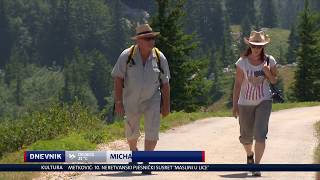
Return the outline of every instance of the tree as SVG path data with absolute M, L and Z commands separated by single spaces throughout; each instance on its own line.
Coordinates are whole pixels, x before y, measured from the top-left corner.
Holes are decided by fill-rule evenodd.
M 109 43 L 110 41 L 109 46 L 108 46 L 110 50 L 108 54 L 108 59 L 110 60 L 110 64 L 115 64 L 119 55 L 128 45 L 129 35 L 129 31 L 128 26 L 125 19 L 123 17 L 121 9 L 121 4 L 119 0 L 113 0 L 110 2 L 111 10 L 112 14 L 111 23 L 112 28 L 110 29 L 109 34 L 113 34 L 110 36 Z
M 134 0 L 136 1 L 128 0 L 120 0 L 124 3 L 132 8 L 137 9 L 142 9 L 150 13 L 152 13 L 156 11 L 155 3 L 154 1 L 144 0 Z M 109 0 L 107 1 L 111 1 L 113 0 Z
M 14 47 L 12 53 L 12 55 L 8 64 L 6 65 L 5 70 L 5 81 L 8 86 L 8 87 L 12 87 L 13 90 L 14 88 L 14 96 L 15 102 L 14 100 L 15 105 L 19 106 L 23 105 L 23 100 L 22 83 L 23 77 L 25 77 L 23 61 L 23 55 L 19 49 L 19 48 Z
M 299 39 L 300 40 L 299 49 L 297 53 L 298 66 L 295 74 L 294 95 L 297 100 L 302 101 L 309 101 L 320 100 L 319 89 L 320 91 L 320 83 L 319 79 L 320 75 L 320 49 L 319 45 L 320 41 L 319 36 L 319 21 L 310 9 L 308 0 L 306 0 L 304 10 L 300 16 L 300 19 L 298 27 Z
M 298 15 L 303 9 L 304 5 L 304 0 L 280 0 L 278 1 L 279 17 L 280 25 L 282 28 L 289 29 L 291 28 L 293 24 L 296 24 Z
M 114 42 L 110 42 L 115 39 L 108 38 L 114 36 L 113 32 L 110 32 L 110 28 L 121 28 L 119 27 L 111 27 L 111 17 L 110 8 L 105 4 L 104 0 L 96 0 L 92 1 L 86 0 L 74 0 L 72 5 L 71 25 L 72 38 L 74 41 L 74 46 L 72 50 L 74 50 L 74 47 L 78 47 L 82 52 L 88 52 L 98 50 L 104 53 L 105 57 L 113 51 L 108 45 Z M 120 43 L 122 39 L 117 39 L 118 43 Z M 121 31 L 121 29 L 117 29 L 115 30 Z M 117 18 L 121 18 L 120 16 Z
M 281 64 L 287 64 L 287 61 L 285 57 L 284 49 L 281 43 L 280 43 L 278 48 L 279 52 L 279 56 L 278 63 Z
M 202 49 L 207 52 L 211 47 L 216 46 L 220 46 L 223 44 L 224 28 L 225 27 L 224 16 L 222 9 L 222 7 L 220 1 L 209 1 L 200 0 L 202 1 L 198 1 L 199 5 L 199 9 L 198 20 L 196 23 L 196 29 L 200 39 Z
M 313 10 L 318 11 L 320 11 L 320 1 L 316 0 L 311 0 L 312 4 Z
M 254 0 L 226 0 L 226 7 L 230 17 L 231 24 L 239 24 L 243 21 L 243 17 L 248 16 L 249 20 L 251 24 L 255 24 L 257 20 L 256 16 L 256 12 L 254 2 Z
M 277 27 L 279 23 L 278 16 L 278 10 L 276 8 L 274 0 L 262 0 L 261 3 L 261 11 L 263 24 L 261 24 L 265 27 L 274 28 L 272 27 Z
M 244 38 L 247 37 L 249 37 L 251 30 L 252 24 L 250 22 L 248 17 L 244 17 L 243 22 L 241 24 L 241 33 L 239 41 L 239 51 L 241 52 L 246 51 L 244 50 L 248 47 L 247 46 L 244 42 Z
M 74 103 L 75 101 L 79 101 L 81 102 L 88 107 L 93 111 L 97 111 L 97 101 L 89 86 L 89 75 L 90 69 L 88 59 L 81 53 L 79 49 L 76 49 L 74 53 L 75 54 L 70 63 L 67 64 L 64 70 L 65 82 L 65 84 L 62 90 L 60 97 L 61 100 L 70 104 Z
M 286 53 L 287 62 L 290 63 L 296 62 L 298 48 L 299 46 L 299 36 L 298 34 L 296 25 L 292 25 L 289 37 L 288 43 L 289 45 L 287 55 Z
M 189 11 L 187 12 L 183 19 L 184 23 L 185 21 L 184 25 L 185 31 L 187 34 L 191 34 L 195 32 L 196 30 L 196 26 L 195 26 L 197 18 L 198 18 L 199 8 L 199 1 L 197 1 L 187 0 L 185 5 L 184 8 L 185 11 Z
M 88 59 L 92 59 L 89 61 L 93 62 L 93 66 L 90 72 L 90 85 L 91 89 L 97 100 L 100 111 L 107 103 L 113 103 L 111 102 L 107 102 L 106 97 L 112 96 L 112 79 L 110 75 L 111 71 L 111 67 L 102 53 L 98 51 L 94 51 L 89 54 L 89 55 Z
M 29 56 L 28 62 L 33 63 L 40 64 L 40 59 L 39 50 L 41 47 L 39 43 L 41 39 L 41 33 L 45 27 L 45 23 L 48 19 L 49 12 L 48 3 L 44 1 L 40 0 L 26 1 L 16 0 L 14 4 L 10 6 L 15 9 L 15 15 L 13 16 L 15 19 L 19 17 L 21 20 L 21 24 L 23 26 L 19 28 L 20 33 L 23 38 L 19 39 L 28 39 L 28 41 L 23 41 L 28 43 L 24 45 L 25 47 L 25 53 Z M 17 27 L 12 29 L 18 29 Z
M 214 52 L 214 54 L 209 56 L 209 70 L 210 74 L 209 75 L 209 79 L 213 82 L 210 88 L 210 93 L 209 91 L 211 102 L 212 103 L 218 100 L 223 94 L 221 87 L 221 81 L 220 79 L 222 72 L 223 65 L 221 61 L 222 61 L 222 54 L 220 49 L 216 49 L 212 52 Z
M 185 97 L 196 97 L 198 94 L 192 94 L 196 91 L 192 90 L 198 88 L 193 84 L 197 81 L 193 81 L 194 77 L 200 75 L 200 65 L 195 61 L 190 60 L 188 57 L 195 48 L 196 44 L 192 42 L 192 35 L 186 35 L 183 31 L 183 25 L 181 20 L 184 14 L 183 7 L 185 0 L 179 0 L 174 2 L 167 0 L 157 0 L 158 8 L 158 14 L 154 17 L 152 22 L 152 26 L 155 30 L 160 31 L 161 34 L 157 43 L 157 46 L 165 55 L 167 57 L 170 68 L 171 76 L 171 94 L 172 110 L 184 110 L 191 111 L 195 110 L 191 102 L 187 102 L 193 100 Z
M 0 37 L 1 41 L 0 46 L 0 67 L 2 67 L 3 68 L 8 61 L 9 61 L 11 48 L 12 47 L 12 43 L 10 29 L 9 19 L 8 14 L 8 10 L 7 1 L 5 0 L 1 0 L 0 3 Z
M 229 18 L 227 14 L 228 13 L 224 13 L 224 26 L 223 43 L 221 48 L 222 50 L 222 55 L 220 56 L 224 57 L 222 61 L 223 68 L 224 67 L 226 67 L 234 62 L 235 57 L 234 54 L 234 50 L 232 42 L 231 32 Z
M 56 1 L 49 1 L 49 5 L 50 9 L 48 20 L 45 25 L 46 28 L 44 28 L 42 33 L 41 52 L 41 64 L 50 66 L 54 61 L 58 66 L 63 66 L 65 58 L 70 58 L 74 48 L 74 39 L 72 39 L 73 36 L 71 30 L 71 12 L 72 0 L 60 0 Z

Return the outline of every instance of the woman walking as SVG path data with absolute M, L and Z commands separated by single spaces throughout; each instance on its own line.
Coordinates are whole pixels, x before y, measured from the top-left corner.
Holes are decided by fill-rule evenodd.
M 249 38 L 244 38 L 245 42 L 249 47 L 236 63 L 236 73 L 233 94 L 233 114 L 235 118 L 239 117 L 240 131 L 240 135 L 239 139 L 245 150 L 247 155 L 247 164 L 259 164 L 265 149 L 265 141 L 267 137 L 269 120 L 272 104 L 271 93 L 269 83 L 275 84 L 277 81 L 277 76 L 276 61 L 272 56 L 266 55 L 264 49 L 266 44 L 270 43 L 270 38 L 266 36 L 263 31 L 258 32 L 256 31 L 252 31 Z M 256 176 L 261 176 L 260 172 L 256 171 L 251 175 Z M 253 146 L 253 142 L 255 139 L 254 148 Z

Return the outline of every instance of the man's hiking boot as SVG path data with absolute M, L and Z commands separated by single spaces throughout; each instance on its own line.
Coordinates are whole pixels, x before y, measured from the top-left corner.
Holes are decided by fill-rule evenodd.
M 151 173 L 152 175 L 151 170 L 144 170 L 143 169 L 142 174 L 147 175 L 151 175 Z M 143 165 L 149 165 L 149 163 L 148 162 L 144 162 Z
M 129 162 L 128 165 L 138 165 L 138 162 Z M 137 147 L 135 151 L 138 151 L 138 149 Z M 129 172 L 131 172 L 130 170 Z

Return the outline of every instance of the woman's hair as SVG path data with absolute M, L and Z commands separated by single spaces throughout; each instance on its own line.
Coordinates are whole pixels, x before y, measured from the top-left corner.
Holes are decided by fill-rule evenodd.
M 241 54 L 241 57 L 245 57 L 249 56 L 252 52 L 250 47 L 249 46 L 245 52 Z M 261 55 L 260 53 L 261 57 L 262 62 L 263 62 L 266 55 L 265 54 L 264 48 L 262 48 Z

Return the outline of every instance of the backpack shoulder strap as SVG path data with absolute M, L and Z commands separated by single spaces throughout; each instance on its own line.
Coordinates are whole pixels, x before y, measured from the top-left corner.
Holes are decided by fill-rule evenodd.
M 163 68 L 162 70 L 161 65 L 160 50 L 158 48 L 154 47 L 154 49 L 157 59 L 157 64 L 159 69 L 161 73 L 164 73 Z
M 269 66 L 270 62 L 269 63 L 270 59 L 269 55 L 266 55 L 267 66 Z
M 132 58 L 136 50 L 136 45 L 132 45 L 130 48 L 130 51 L 126 64 L 129 64 L 132 60 L 133 65 L 134 63 L 133 58 Z

